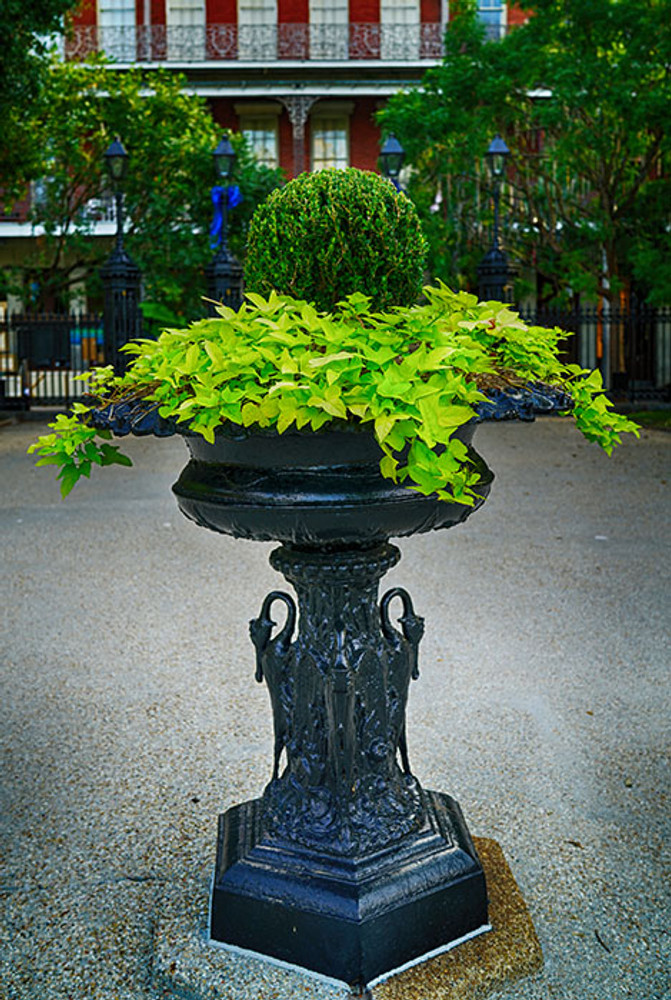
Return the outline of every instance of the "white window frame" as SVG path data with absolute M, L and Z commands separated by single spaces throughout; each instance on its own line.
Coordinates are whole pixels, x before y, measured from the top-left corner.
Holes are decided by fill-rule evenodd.
M 309 7 L 310 35 L 310 59 L 315 60 L 347 60 L 349 52 L 349 0 L 310 0 Z
M 278 23 L 277 0 L 238 0 L 237 10 L 238 18 L 238 60 L 258 61 L 273 60 L 277 59 L 277 29 Z
M 166 22 L 167 56 L 169 61 L 185 62 L 204 61 L 206 49 L 206 0 L 166 0 L 165 8 Z
M 239 121 L 239 130 L 247 138 L 251 149 L 255 154 L 258 161 L 272 168 L 279 167 L 279 117 L 283 108 L 279 105 L 268 102 L 254 103 L 246 103 L 233 105 Z M 253 143 L 249 141 L 248 132 L 254 130 L 254 126 L 260 125 L 262 130 L 273 135 L 273 148 L 271 156 L 259 156 L 254 149 Z
M 135 62 L 137 50 L 136 45 L 137 37 L 135 0 L 98 0 L 97 11 L 98 41 L 98 49 L 103 51 L 111 58 L 121 62 Z
M 312 171 L 329 168 L 346 169 L 350 164 L 351 153 L 350 148 L 350 117 L 353 110 L 353 102 L 332 102 L 317 105 L 310 117 L 310 167 Z M 335 162 L 330 162 L 325 158 L 318 162 L 315 155 L 315 140 L 319 132 L 323 132 L 327 130 L 334 132 L 342 132 L 344 136 L 344 143 L 345 153 L 344 157 L 334 157 Z
M 507 23 L 507 5 L 505 0 L 478 0 L 478 14 L 479 18 L 486 28 L 487 32 L 487 37 L 492 40 L 500 40 L 504 33 Z
M 420 0 L 380 0 L 380 59 L 390 61 L 419 59 L 420 49 L 420 25 L 421 21 Z

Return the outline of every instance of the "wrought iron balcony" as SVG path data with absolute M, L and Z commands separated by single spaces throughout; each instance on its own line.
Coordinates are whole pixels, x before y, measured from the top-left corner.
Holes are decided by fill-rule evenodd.
M 487 41 L 501 41 L 509 32 L 512 26 L 498 21 L 491 22 L 487 21 L 483 21 L 485 32 L 485 37 Z
M 232 24 L 209 24 L 203 27 L 158 25 L 125 27 L 76 26 L 66 42 L 65 53 L 68 60 L 80 60 L 94 52 L 103 51 L 117 62 L 164 62 L 193 63 L 207 61 L 264 62 L 279 60 L 298 61 L 325 61 L 372 60 L 398 62 L 435 61 L 442 59 L 444 26 L 438 23 L 427 23 L 414 25 L 366 23 L 331 25 L 281 23 L 264 26 L 248 26 Z

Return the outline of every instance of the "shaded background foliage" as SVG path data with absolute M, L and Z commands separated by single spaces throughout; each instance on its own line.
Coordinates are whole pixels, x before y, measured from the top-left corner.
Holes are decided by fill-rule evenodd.
M 100 293 L 99 267 L 110 252 L 110 242 L 92 237 L 94 225 L 110 196 L 102 155 L 114 136 L 119 135 L 130 157 L 125 184 L 126 247 L 143 273 L 144 297 L 161 303 L 184 319 L 202 314 L 201 297 L 205 292 L 203 269 L 213 255 L 208 234 L 212 216 L 211 188 L 215 182 L 212 153 L 221 135 L 204 100 L 183 92 L 184 79 L 167 72 L 133 69 L 120 75 L 107 67 L 103 58 L 95 57 L 85 63 L 52 62 L 38 102 L 33 106 L 30 132 L 41 137 L 39 162 L 32 167 L 33 176 L 41 178 L 29 220 L 44 231 L 21 270 L 13 274 L 15 286 L 29 296 L 32 277 L 40 288 L 36 307 L 55 298 L 66 304 L 74 287 L 83 281 L 93 302 Z M 231 245 L 236 253 L 243 254 L 248 223 L 255 206 L 284 179 L 282 174 L 257 163 L 239 135 L 231 137 L 238 156 L 234 181 L 242 189 L 243 203 L 229 215 Z
M 671 301 L 671 271 L 663 263 L 671 250 L 671 182 L 668 175 L 671 109 L 671 0 L 521 0 L 531 16 L 527 23 L 510 31 L 502 41 L 487 41 L 473 2 L 461 0 L 447 32 L 444 63 L 427 71 L 420 88 L 393 96 L 379 118 L 385 130 L 394 131 L 407 149 L 415 170 L 408 188 L 420 211 L 431 245 L 434 273 L 460 286 L 474 284 L 476 265 L 488 244 L 491 221 L 491 186 L 483 171 L 483 155 L 494 133 L 501 132 L 511 149 L 511 164 L 501 198 L 507 246 L 518 262 L 537 268 L 539 304 L 575 296 L 616 298 L 633 287 L 652 301 Z
M 31 120 L 34 102 L 40 98 L 46 79 L 48 63 L 49 36 L 63 31 L 65 15 L 76 5 L 76 0 L 3 0 L 0 4 L 0 26 L 2 41 L 0 48 L 0 186 L 7 201 L 20 195 L 24 181 L 39 167 L 39 138 L 25 124 Z
M 402 139 L 414 168 L 407 188 L 419 211 L 430 248 L 430 272 L 457 287 L 474 287 L 477 265 L 489 243 L 492 218 L 491 186 L 484 172 L 483 155 L 495 131 L 503 134 L 512 150 L 511 165 L 501 196 L 505 243 L 516 261 L 536 270 L 535 285 L 518 283 L 518 296 L 537 293 L 539 306 L 602 296 L 615 302 L 632 291 L 654 303 L 671 302 L 671 183 L 669 179 L 671 100 L 671 0 L 520 0 L 531 19 L 498 42 L 487 42 L 472 0 L 454 0 L 443 64 L 427 71 L 420 89 L 393 96 L 379 121 Z M 22 274 L 3 275 L 3 283 L 37 305 L 57 300 L 64 303 L 83 276 L 95 304 L 98 267 L 110 248 L 91 238 L 93 218 L 85 205 L 106 193 L 100 154 L 116 132 L 132 156 L 126 198 L 129 220 L 127 246 L 144 272 L 146 295 L 188 318 L 200 308 L 202 269 L 211 254 L 207 233 L 212 212 L 209 192 L 213 182 L 210 153 L 220 136 L 203 101 L 180 92 L 183 81 L 166 74 L 136 70 L 121 75 L 98 61 L 88 65 L 48 63 L 44 35 L 61 29 L 71 3 L 64 0 L 4 0 L 0 12 L 6 42 L 0 50 L 0 182 L 10 202 L 29 181 L 38 181 L 39 196 L 31 220 L 44 231 Z M 251 211 L 283 177 L 255 164 L 238 137 L 233 139 L 240 157 L 238 178 L 246 200 L 230 216 L 233 249 L 241 257 Z

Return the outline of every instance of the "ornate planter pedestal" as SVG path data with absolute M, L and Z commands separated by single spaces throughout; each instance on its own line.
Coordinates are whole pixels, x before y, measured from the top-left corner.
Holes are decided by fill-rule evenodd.
M 371 435 L 341 431 L 318 435 L 221 437 L 212 447 L 198 437 L 186 437 L 193 458 L 174 487 L 181 511 L 204 526 L 238 536 L 283 542 L 271 555 L 271 564 L 292 584 L 298 600 L 286 591 L 270 592 L 249 628 L 256 655 L 256 680 L 268 684 L 274 727 L 273 775 L 261 798 L 233 807 L 220 817 L 210 925 L 211 940 L 248 949 L 361 987 L 387 972 L 488 927 L 485 877 L 458 804 L 446 794 L 423 790 L 411 771 L 405 721 L 409 686 L 418 675 L 418 647 L 425 627 L 406 590 L 396 587 L 378 597 L 379 581 L 401 556 L 387 538 L 457 524 L 475 509 L 426 497 L 385 480 L 378 474 L 379 449 Z M 488 493 L 492 475 L 478 456 L 480 504 Z
M 256 653 L 256 678 L 269 688 L 275 735 L 272 777 L 262 797 L 231 808 L 220 819 L 210 918 L 211 940 L 252 950 L 363 988 L 375 978 L 488 928 L 485 877 L 458 804 L 446 794 L 423 790 L 411 772 L 404 720 L 410 681 L 418 675 L 418 648 L 424 627 L 405 589 L 392 588 L 378 601 L 378 582 L 401 555 L 388 539 L 458 525 L 482 504 L 494 476 L 473 449 L 470 455 L 479 473 L 478 500 L 472 508 L 424 496 L 384 479 L 379 472 L 380 449 L 371 434 L 349 425 L 316 433 L 254 433 L 229 426 L 220 430 L 213 446 L 198 435 L 183 432 L 192 457 L 173 488 L 182 512 L 201 526 L 237 537 L 282 543 L 270 560 L 294 587 L 298 601 L 282 590 L 270 593 L 249 628 Z M 525 386 L 491 391 L 478 408 L 478 420 L 533 419 L 535 414 L 570 410 L 573 400 L 552 386 L 531 382 Z M 169 436 L 180 429 L 159 417 L 156 406 L 140 399 L 108 404 L 92 411 L 93 425 L 122 437 L 127 434 Z M 470 446 L 475 423 L 460 429 L 460 439 Z M 271 616 L 280 603 L 285 608 L 278 626 Z
M 257 679 L 267 681 L 272 705 L 275 734 L 274 772 L 262 798 L 235 807 L 220 817 L 211 917 L 211 938 L 258 952 L 361 986 L 388 971 L 487 925 L 486 889 L 483 872 L 458 804 L 447 795 L 423 790 L 411 773 L 405 732 L 405 711 L 410 680 L 417 675 L 417 648 L 424 628 L 406 591 L 396 588 L 387 592 L 377 607 L 378 578 L 400 557 L 397 548 L 385 543 L 373 549 L 324 554 L 283 547 L 272 552 L 271 563 L 292 582 L 298 595 L 301 625 L 295 641 L 291 642 L 297 608 L 288 593 L 272 592 L 250 627 L 257 654 Z M 273 639 L 271 613 L 274 603 L 287 604 L 286 623 Z M 390 609 L 398 601 L 402 607 L 399 629 L 391 622 Z

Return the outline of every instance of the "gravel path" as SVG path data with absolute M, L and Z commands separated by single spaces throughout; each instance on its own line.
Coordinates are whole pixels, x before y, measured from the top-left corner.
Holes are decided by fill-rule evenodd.
M 259 794 L 268 778 L 272 753 L 268 694 L 256 683 L 247 627 L 268 590 L 283 584 L 266 562 L 272 546 L 218 537 L 182 519 L 169 490 L 186 457 L 182 440 L 131 440 L 135 469 L 97 470 L 62 503 L 50 469 L 36 470 L 24 448 L 44 428 L 34 423 L 0 428 L 0 527 L 3 556 L 0 736 L 3 754 L 1 1000 L 133 1000 L 166 996 L 156 984 L 163 923 L 180 917 L 202 926 L 220 811 Z M 488 504 L 460 528 L 400 541 L 403 557 L 385 583 L 407 587 L 428 628 L 421 648 L 421 678 L 411 690 L 408 727 L 412 767 L 423 784 L 457 797 L 473 834 L 498 841 L 526 900 L 545 954 L 544 972 L 495 995 L 497 1000 L 610 1000 L 671 998 L 668 945 L 669 586 L 671 435 L 649 430 L 608 459 L 562 419 L 545 418 L 532 425 L 483 425 L 475 443 L 497 475 Z M 252 958 L 224 955 L 213 978 L 190 995 L 222 1000 L 336 1000 L 346 992 Z M 407 1000 L 437 1000 L 438 993 L 418 993 Z

